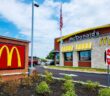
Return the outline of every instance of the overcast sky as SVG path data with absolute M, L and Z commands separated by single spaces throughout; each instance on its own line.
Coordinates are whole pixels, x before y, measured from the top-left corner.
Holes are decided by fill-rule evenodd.
M 62 0 L 63 5 L 63 10 L 62 8 L 63 14 L 63 35 L 66 35 L 85 28 L 103 25 L 108 24 L 110 23 L 110 0 Z M 34 0 L 41 6 L 37 8 L 35 6 L 35 13 L 34 18 L 35 16 L 34 23 L 34 54 L 35 56 L 44 57 L 54 48 L 54 40 L 55 38 L 60 36 L 59 27 L 59 20 L 60 2 L 61 0 Z M 0 35 L 16 38 L 20 39 L 29 40 L 30 42 L 31 32 L 31 0 L 0 0 Z

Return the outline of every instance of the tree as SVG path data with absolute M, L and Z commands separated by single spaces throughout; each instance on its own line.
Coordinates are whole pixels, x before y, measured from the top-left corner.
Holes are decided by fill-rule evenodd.
M 46 58 L 47 59 L 54 59 L 54 53 L 52 52 L 55 50 L 50 51 Z

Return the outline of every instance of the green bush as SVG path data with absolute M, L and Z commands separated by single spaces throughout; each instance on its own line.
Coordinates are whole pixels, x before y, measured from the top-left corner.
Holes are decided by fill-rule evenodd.
M 104 88 L 99 91 L 99 96 L 110 96 L 110 88 Z
M 46 70 L 44 74 L 45 74 L 45 81 L 48 83 L 52 83 L 53 79 L 52 76 L 53 78 L 53 74 L 50 72 L 49 72 Z
M 36 93 L 40 94 L 44 94 L 44 95 L 48 93 L 49 95 L 51 93 L 50 89 L 48 85 L 45 81 L 44 81 L 40 82 L 40 84 L 38 86 L 37 85 L 35 89 Z
M 86 88 L 90 89 L 94 89 L 99 87 L 99 83 L 97 82 L 93 82 L 89 80 L 89 82 L 88 80 L 86 85 L 85 83 Z
M 63 87 L 65 91 L 74 90 L 74 85 L 72 81 L 73 80 L 66 80 L 63 85 Z
M 78 96 L 74 93 L 76 92 L 72 90 L 67 91 L 65 94 L 61 95 L 63 96 Z
M 64 82 L 63 87 L 65 94 L 61 95 L 64 96 L 78 96 L 75 94 L 75 90 L 73 81 L 71 76 L 65 75 L 64 78 L 65 81 Z
M 72 76 L 64 75 L 64 80 L 72 80 Z

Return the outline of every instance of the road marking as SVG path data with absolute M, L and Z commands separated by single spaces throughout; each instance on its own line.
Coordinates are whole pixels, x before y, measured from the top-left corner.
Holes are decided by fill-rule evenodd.
M 87 82 L 81 81 L 73 80 L 74 83 L 87 84 Z M 59 77 L 51 77 L 54 79 L 61 80 L 61 78 Z M 99 84 L 100 87 L 104 87 L 105 88 L 109 86 Z M 45 75 L 41 74 L 39 74 L 40 76 L 45 77 Z
M 62 75 L 66 75 L 75 77 L 79 75 L 72 74 L 60 73 L 58 74 Z

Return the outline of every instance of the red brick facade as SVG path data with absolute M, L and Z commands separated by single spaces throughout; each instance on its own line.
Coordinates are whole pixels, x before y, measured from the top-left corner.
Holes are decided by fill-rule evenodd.
M 109 27 L 102 27 L 103 28 L 99 27 L 99 28 L 97 27 L 97 28 L 94 28 L 86 31 L 86 30 L 84 31 L 83 30 L 76 33 L 77 33 L 69 36 L 68 34 L 67 37 L 65 35 L 63 40 L 65 46 L 68 45 L 68 43 L 70 43 L 70 38 L 76 37 L 75 36 L 78 36 L 81 37 L 82 35 L 88 34 L 93 32 L 97 32 L 101 38 L 101 36 L 104 36 L 105 34 L 107 35 L 108 33 L 110 34 L 110 24 Z M 78 66 L 80 66 L 80 67 L 91 67 L 92 65 L 91 65 L 91 62 L 87 62 L 86 60 L 85 62 L 79 62 L 79 61 L 77 62 Z M 57 38 L 55 39 L 54 47 L 55 51 L 58 51 L 59 50 L 59 41 L 58 40 L 59 40 L 59 38 Z M 65 60 L 64 60 L 64 66 L 74 66 L 74 61 L 71 62 L 65 62 Z M 76 40 L 75 42 L 77 42 L 79 39 Z M 74 51 L 74 48 L 73 51 Z M 72 44 L 72 42 L 71 43 Z M 106 33 L 107 33 L 107 34 Z M 97 37 L 96 37 L 97 38 Z M 88 39 L 88 38 L 87 39 Z M 83 40 L 83 39 L 82 40 Z M 104 42 L 104 41 L 103 41 Z M 110 44 L 109 44 L 110 45 Z M 74 54 L 74 53 L 73 53 Z M 73 57 L 74 58 L 74 57 Z
M 91 67 L 91 62 L 87 61 L 89 62 L 78 62 L 78 66 L 81 67 Z
M 64 66 L 73 66 L 73 62 L 66 61 L 65 63 L 64 61 Z
M 54 50 L 59 51 L 59 42 L 56 41 L 60 38 L 56 38 L 54 42 L 54 47 L 55 45 Z

